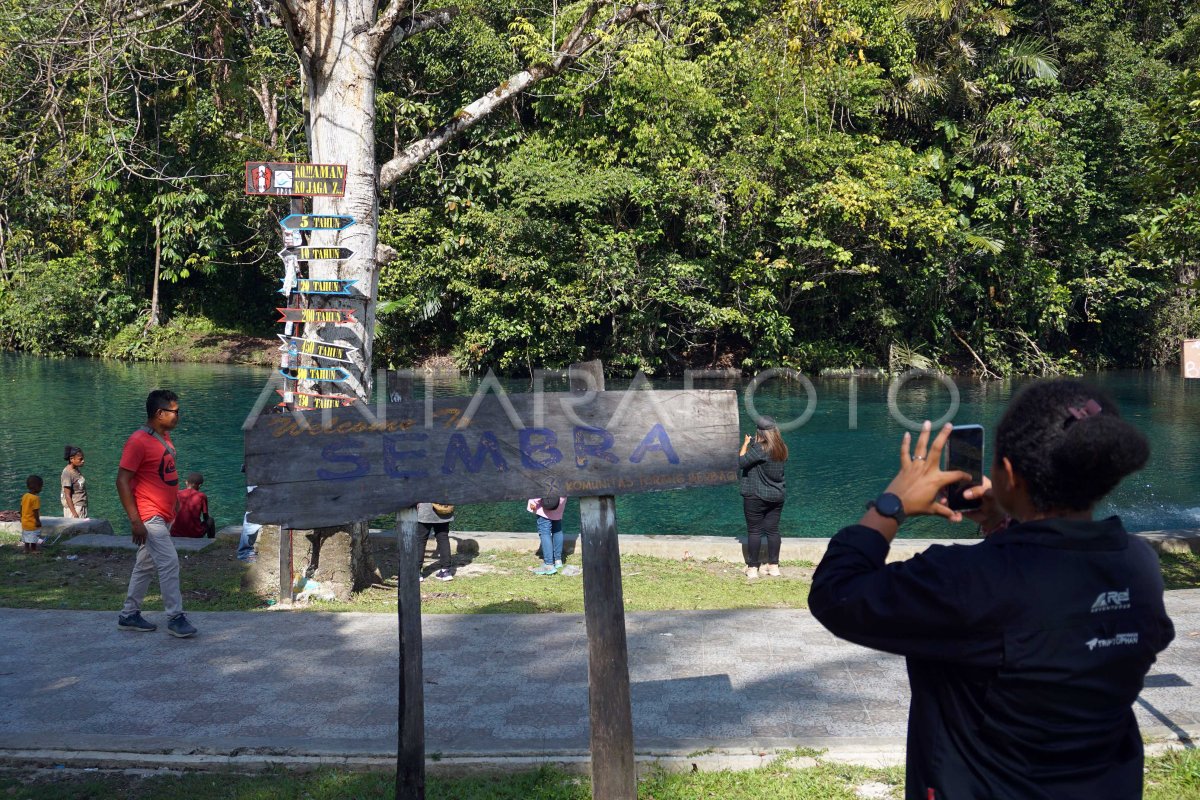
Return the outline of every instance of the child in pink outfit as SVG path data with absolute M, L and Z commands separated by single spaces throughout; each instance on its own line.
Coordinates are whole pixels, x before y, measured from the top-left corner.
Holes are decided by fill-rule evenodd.
M 533 571 L 539 575 L 554 575 L 562 566 L 563 535 L 562 520 L 567 500 L 566 496 L 557 498 L 532 498 L 528 500 L 527 510 L 535 514 L 541 543 L 543 566 Z

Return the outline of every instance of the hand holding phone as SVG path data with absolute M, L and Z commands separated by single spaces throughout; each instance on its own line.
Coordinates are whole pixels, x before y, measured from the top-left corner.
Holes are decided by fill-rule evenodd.
M 984 435 L 983 426 L 976 424 L 954 426 L 947 441 L 945 471 L 961 471 L 969 473 L 971 477 L 969 481 L 961 481 L 947 487 L 947 505 L 952 511 L 976 511 L 982 507 L 982 498 L 967 499 L 963 494 L 966 489 L 982 484 L 983 478 Z

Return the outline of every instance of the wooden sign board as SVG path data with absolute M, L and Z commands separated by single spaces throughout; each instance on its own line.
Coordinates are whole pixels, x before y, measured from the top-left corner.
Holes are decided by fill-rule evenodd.
M 349 296 L 351 287 L 357 283 L 357 279 L 322 279 L 304 278 L 296 280 L 291 292 L 308 295 L 332 295 Z M 286 277 L 279 293 L 288 294 Z
M 291 214 L 281 219 L 280 224 L 284 229 L 295 230 L 325 230 L 340 231 L 356 223 L 353 217 L 340 215 Z
M 1200 379 L 1200 339 L 1185 339 L 1182 346 L 1181 369 L 1182 377 L 1188 379 Z
M 300 246 L 285 249 L 278 254 L 282 257 L 291 255 L 302 261 L 311 261 L 346 260 L 353 256 L 354 251 L 346 247 L 328 246 Z
M 366 406 L 331 411 L 326 420 L 298 419 L 292 415 L 261 415 L 245 433 L 246 482 L 257 487 L 247 498 L 251 520 L 297 528 L 311 528 L 369 519 L 434 497 L 450 503 L 488 502 L 551 495 L 579 496 L 614 495 L 733 483 L 737 479 L 738 421 L 736 392 L 694 390 L 484 395 L 473 398 L 445 398 L 385 405 L 377 416 Z
M 284 377 L 290 380 L 342 383 L 350 379 L 350 375 L 345 369 L 338 367 L 294 367 L 290 370 L 280 370 Z
M 283 163 L 279 162 L 245 162 L 245 192 L 249 195 L 288 196 L 344 196 L 346 186 L 347 166 L 343 164 Z
M 333 308 L 320 308 L 316 309 L 294 308 L 276 308 L 282 315 L 276 322 L 333 323 L 357 323 L 353 309 Z
M 289 353 L 293 355 L 305 355 L 320 359 L 330 360 L 345 363 L 353 363 L 352 355 L 357 352 L 358 348 L 332 344 L 317 340 L 286 336 L 281 334 L 276 334 L 282 341 L 279 351 Z

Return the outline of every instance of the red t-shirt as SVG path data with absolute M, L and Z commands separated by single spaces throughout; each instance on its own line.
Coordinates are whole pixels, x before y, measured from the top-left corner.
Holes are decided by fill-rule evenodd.
M 179 483 L 175 458 L 157 438 L 139 429 L 130 436 L 126 443 L 118 466 L 134 473 L 131 484 L 139 515 L 143 522 L 157 516 L 170 523 L 175 517 Z M 169 437 L 164 435 L 166 442 L 174 446 Z
M 171 536 L 189 538 L 203 538 L 206 534 L 206 526 L 201 520 L 201 514 L 207 516 L 208 512 L 207 499 L 206 495 L 198 490 L 189 488 L 178 492 L 179 510 L 170 531 Z

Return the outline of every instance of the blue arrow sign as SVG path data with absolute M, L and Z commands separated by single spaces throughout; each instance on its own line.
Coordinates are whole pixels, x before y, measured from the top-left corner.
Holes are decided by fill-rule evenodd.
M 280 225 L 285 229 L 298 230 L 327 230 L 340 231 L 356 223 L 354 217 L 334 215 L 295 214 L 291 214 L 280 221 Z
M 308 295 L 338 295 L 347 296 L 351 294 L 350 287 L 357 283 L 357 279 L 322 279 L 303 278 L 296 279 L 292 292 Z M 283 285 L 279 291 L 282 294 L 287 294 L 287 279 L 282 279 Z

